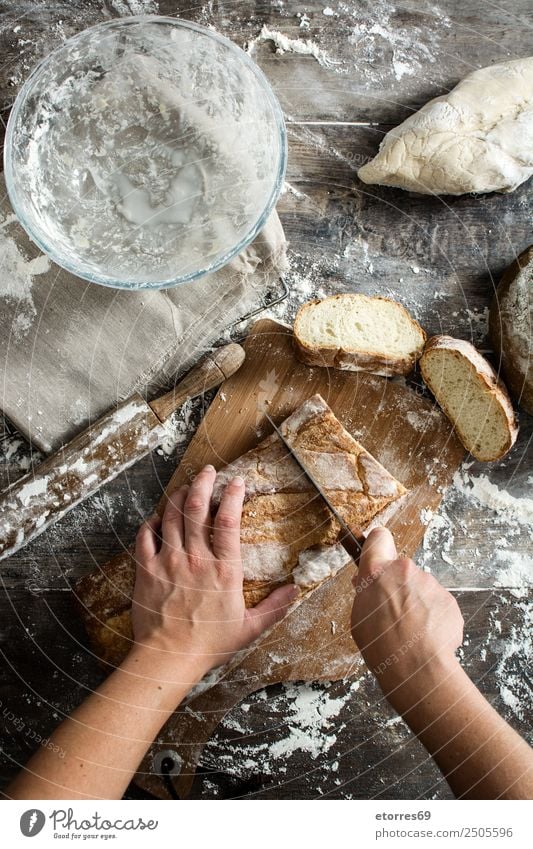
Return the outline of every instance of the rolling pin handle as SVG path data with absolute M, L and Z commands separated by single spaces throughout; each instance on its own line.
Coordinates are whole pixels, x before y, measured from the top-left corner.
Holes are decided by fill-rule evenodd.
M 220 370 L 226 379 L 235 373 L 241 366 L 245 359 L 245 352 L 242 346 L 237 343 L 231 343 L 215 350 L 215 352 L 208 357 Z
M 190 398 L 198 396 L 218 386 L 239 369 L 245 358 L 245 351 L 238 343 L 230 343 L 207 356 L 197 365 L 179 382 L 175 388 L 161 397 L 149 402 L 150 407 L 160 421 L 164 422 L 171 414 Z

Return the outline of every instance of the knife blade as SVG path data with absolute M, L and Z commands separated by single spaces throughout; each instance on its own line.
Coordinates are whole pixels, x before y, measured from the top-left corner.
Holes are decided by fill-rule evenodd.
M 280 440 L 316 491 L 341 528 L 342 536 L 338 541 L 344 548 L 349 555 L 356 561 L 361 554 L 362 545 L 329 499 L 322 487 L 307 468 L 296 452 L 267 412 L 265 412 L 265 416 Z

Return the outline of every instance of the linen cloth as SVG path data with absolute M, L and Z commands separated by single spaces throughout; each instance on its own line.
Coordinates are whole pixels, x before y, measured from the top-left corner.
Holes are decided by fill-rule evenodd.
M 238 256 L 221 269 L 194 282 L 163 290 L 124 291 L 108 288 L 79 279 L 48 260 L 30 240 L 11 209 L 2 174 L 0 178 L 0 373 L 1 383 L 0 405 L 5 415 L 40 451 L 52 452 L 117 403 L 137 391 L 149 399 L 168 388 L 244 313 L 262 303 L 268 291 L 279 288 L 279 278 L 287 269 L 286 240 L 277 214 L 274 210 L 258 237 Z

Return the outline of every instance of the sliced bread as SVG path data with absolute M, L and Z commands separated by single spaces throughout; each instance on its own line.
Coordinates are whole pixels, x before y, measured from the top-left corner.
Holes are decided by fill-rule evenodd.
M 372 297 L 360 294 L 341 294 L 304 304 L 298 311 L 294 325 L 294 343 L 298 358 L 307 365 L 330 367 L 354 371 L 363 371 L 385 376 L 410 373 L 422 352 L 426 338 L 424 331 L 401 304 L 383 297 Z
M 435 336 L 428 341 L 419 364 L 423 379 L 454 426 L 458 436 L 465 447 L 479 461 L 491 461 L 499 459 L 508 452 L 516 440 L 518 429 L 513 408 L 506 388 L 488 361 L 468 342 L 445 336 Z
M 277 585 L 293 580 L 305 592 L 337 572 L 350 558 L 338 542 L 339 526 L 310 483 L 274 433 L 218 473 L 213 494 L 213 507 L 217 506 L 225 486 L 237 473 L 246 480 L 246 493 L 241 525 L 241 547 L 244 575 L 244 595 L 247 606 L 255 605 Z M 359 538 L 375 517 L 403 496 L 407 491 L 367 450 L 349 434 L 319 394 L 309 399 L 279 426 L 291 447 L 324 489 L 337 511 Z

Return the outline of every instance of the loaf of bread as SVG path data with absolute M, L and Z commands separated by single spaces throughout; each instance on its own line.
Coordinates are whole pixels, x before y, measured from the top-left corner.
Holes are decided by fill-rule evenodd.
M 360 294 L 341 294 L 304 304 L 298 311 L 294 325 L 294 343 L 298 358 L 307 365 L 331 367 L 354 371 L 363 371 L 385 376 L 410 373 L 422 352 L 426 338 L 425 332 L 401 304 L 383 297 L 371 297 Z
M 349 557 L 337 542 L 339 526 L 298 465 L 290 456 L 277 436 L 273 433 L 257 447 L 218 472 L 212 502 L 215 509 L 226 484 L 235 476 L 241 474 L 247 485 L 241 528 L 241 549 L 244 573 L 244 595 L 248 606 L 255 605 L 276 586 L 292 580 L 305 590 L 317 585 L 349 561 Z M 406 492 L 405 488 L 348 433 L 319 394 L 307 401 L 282 423 L 280 428 L 291 447 L 325 491 L 334 507 L 359 538 L 376 515 Z
M 512 395 L 523 409 L 533 415 L 533 246 L 530 246 L 513 262 L 503 275 L 492 303 L 489 314 L 489 336 L 502 369 L 503 377 Z
M 338 541 L 340 527 L 290 454 L 274 433 L 257 446 L 218 472 L 215 483 L 212 506 L 216 510 L 225 485 L 238 474 L 245 478 L 246 490 L 241 527 L 241 548 L 244 572 L 244 596 L 247 607 L 255 605 L 277 586 L 293 580 L 305 594 L 349 563 L 349 557 Z M 324 489 L 338 512 L 359 538 L 377 516 L 393 510 L 407 490 L 387 470 L 346 431 L 321 396 L 315 394 L 280 425 L 285 437 Z M 134 563 L 130 560 L 125 568 L 123 557 L 117 557 L 104 572 L 95 572 L 78 582 L 78 590 L 85 603 L 80 609 L 96 654 L 112 665 L 120 663 L 132 644 L 130 611 L 134 582 Z
M 479 461 L 490 461 L 500 459 L 508 452 L 516 440 L 518 429 L 513 408 L 505 386 L 487 360 L 468 342 L 446 336 L 435 336 L 428 341 L 419 364 L 423 379 L 454 426 L 458 436 L 465 447 Z

